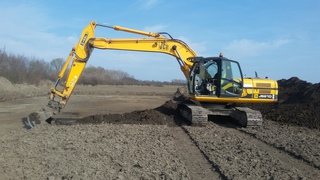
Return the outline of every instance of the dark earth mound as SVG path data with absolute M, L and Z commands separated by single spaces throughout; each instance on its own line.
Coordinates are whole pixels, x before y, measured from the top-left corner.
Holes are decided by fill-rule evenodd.
M 117 114 L 99 114 L 90 116 L 77 120 L 77 123 L 86 124 L 86 123 L 95 124 L 103 123 L 122 124 L 140 124 L 159 125 L 163 125 L 174 126 L 181 125 L 182 122 L 183 124 L 183 120 L 179 115 L 179 114 L 177 110 L 177 102 L 172 100 L 169 100 L 162 105 L 154 109 L 150 109 L 138 111 L 134 111 L 129 113 Z
M 278 81 L 279 89 L 279 102 L 272 104 L 253 104 L 249 106 L 254 109 L 260 110 L 264 119 L 275 121 L 280 123 L 296 125 L 311 128 L 320 129 L 320 83 L 316 84 L 309 83 L 298 78 L 294 77 L 287 80 L 283 79 Z M 183 121 L 177 109 L 177 102 L 186 100 L 186 89 L 180 88 L 173 94 L 173 98 L 158 108 L 139 111 L 134 111 L 129 113 L 119 114 L 100 114 L 86 117 L 76 121 L 79 123 L 102 123 L 125 124 L 156 124 L 172 126 L 180 125 Z
M 293 77 L 287 80 L 283 79 L 278 81 L 279 89 L 279 99 L 278 103 L 272 104 L 267 104 L 253 105 L 253 108 L 260 110 L 264 117 L 264 119 L 269 119 L 277 122 L 296 125 L 305 127 L 312 128 L 320 129 L 320 83 L 315 84 L 309 83 L 300 79 L 296 77 Z

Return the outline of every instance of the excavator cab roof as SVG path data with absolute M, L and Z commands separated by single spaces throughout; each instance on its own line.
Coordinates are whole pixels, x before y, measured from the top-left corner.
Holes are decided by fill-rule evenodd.
M 204 57 L 198 56 L 200 57 L 192 57 L 188 58 L 188 60 L 194 63 L 204 62 L 205 63 L 209 61 L 218 61 L 225 60 L 232 61 L 236 62 L 236 61 L 228 59 L 229 58 L 221 57 Z

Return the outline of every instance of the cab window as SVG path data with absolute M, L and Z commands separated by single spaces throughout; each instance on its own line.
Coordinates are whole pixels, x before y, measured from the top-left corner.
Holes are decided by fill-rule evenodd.
M 238 63 L 231 61 L 222 61 L 221 83 L 221 95 L 223 96 L 238 97 L 242 92 L 242 77 L 239 65 Z

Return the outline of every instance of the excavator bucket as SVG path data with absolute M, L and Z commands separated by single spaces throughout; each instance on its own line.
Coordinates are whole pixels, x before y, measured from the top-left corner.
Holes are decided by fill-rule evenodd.
M 53 119 L 53 115 L 55 115 L 55 113 L 53 109 L 46 107 L 45 107 L 35 112 L 30 113 L 23 122 L 26 127 L 30 129 L 36 126 L 36 124 L 47 123 L 51 124 L 51 122 Z

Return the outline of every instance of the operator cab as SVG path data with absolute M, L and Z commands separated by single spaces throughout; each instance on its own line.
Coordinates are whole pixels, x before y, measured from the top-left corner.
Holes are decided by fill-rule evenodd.
M 210 57 L 206 58 L 200 57 L 193 57 L 188 59 L 194 62 L 194 64 L 190 71 L 188 85 L 189 93 L 193 95 L 200 96 L 228 97 L 240 97 L 242 93 L 243 82 L 243 78 L 239 63 L 235 61 L 225 58 L 220 55 L 220 57 Z

